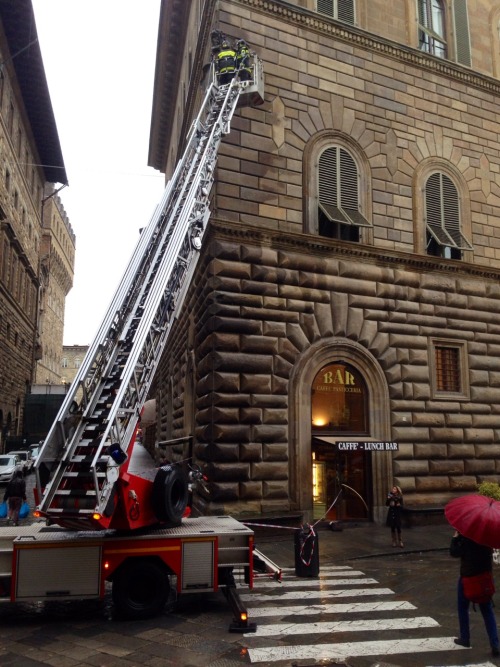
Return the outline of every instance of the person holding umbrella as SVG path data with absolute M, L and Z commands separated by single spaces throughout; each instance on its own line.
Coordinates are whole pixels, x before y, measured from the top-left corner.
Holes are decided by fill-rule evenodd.
M 474 494 L 455 499 L 445 506 L 445 516 L 455 530 L 450 547 L 450 556 L 460 558 L 460 573 L 457 586 L 457 608 L 460 634 L 454 643 L 470 648 L 470 631 L 469 614 L 470 600 L 464 595 L 464 578 L 471 577 L 485 573 L 492 573 L 493 565 L 493 548 L 499 548 L 500 503 L 487 497 Z M 492 600 L 489 598 L 478 603 L 489 640 L 493 657 L 499 655 L 499 640 Z

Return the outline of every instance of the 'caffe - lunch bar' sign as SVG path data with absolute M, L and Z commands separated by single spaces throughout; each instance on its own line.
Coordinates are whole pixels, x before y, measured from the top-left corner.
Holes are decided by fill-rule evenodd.
M 338 441 L 336 444 L 338 451 L 398 451 L 399 447 L 397 442 L 386 441 L 382 442 L 370 442 L 348 441 Z

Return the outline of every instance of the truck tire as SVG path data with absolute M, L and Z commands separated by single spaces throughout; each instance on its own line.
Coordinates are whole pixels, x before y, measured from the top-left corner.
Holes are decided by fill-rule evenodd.
M 156 475 L 153 483 L 152 498 L 152 507 L 155 514 L 159 521 L 166 523 L 170 527 L 175 527 L 181 525 L 182 517 L 187 507 L 188 497 L 188 482 L 183 470 L 180 466 L 172 465 L 166 465 L 159 469 Z
M 144 619 L 161 613 L 169 597 L 170 582 L 167 570 L 158 563 L 145 560 L 133 560 L 121 567 L 114 576 L 112 587 L 112 597 L 117 612 L 120 617 L 126 619 Z

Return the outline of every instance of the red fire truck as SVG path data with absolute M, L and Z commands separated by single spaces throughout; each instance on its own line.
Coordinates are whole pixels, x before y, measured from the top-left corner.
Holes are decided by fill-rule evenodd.
M 260 61 L 254 56 L 251 81 L 241 81 L 236 76 L 229 85 L 220 86 L 214 77 L 188 136 L 183 155 L 148 226 L 143 229 L 136 248 L 100 328 L 59 411 L 36 460 L 36 516 L 45 521 L 27 526 L 2 528 L 0 532 L 0 598 L 15 601 L 86 599 L 103 597 L 109 582 L 115 607 L 126 618 L 144 618 L 162 610 L 172 590 L 179 594 L 224 591 L 236 614 L 230 629 L 248 631 L 253 627 L 237 594 L 235 576 L 252 588 L 256 555 L 263 574 L 280 578 L 279 568 L 254 550 L 252 530 L 229 516 L 186 518 L 189 483 L 197 485 L 202 473 L 192 459 L 176 461 L 173 454 L 166 465 L 158 465 L 166 452 L 146 450 L 136 437 L 154 375 L 194 271 L 209 216 L 209 197 L 220 141 L 229 132 L 231 118 L 238 104 L 261 102 L 263 81 Z

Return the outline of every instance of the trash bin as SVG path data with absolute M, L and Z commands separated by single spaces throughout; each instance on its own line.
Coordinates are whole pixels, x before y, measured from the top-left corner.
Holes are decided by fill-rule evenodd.
M 297 577 L 317 577 L 319 574 L 319 550 L 318 537 L 312 526 L 305 524 L 299 529 L 295 531 L 295 572 Z

